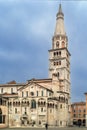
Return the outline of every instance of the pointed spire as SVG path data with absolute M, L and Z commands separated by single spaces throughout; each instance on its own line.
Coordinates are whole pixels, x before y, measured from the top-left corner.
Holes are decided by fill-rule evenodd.
M 59 6 L 59 13 L 62 13 L 63 15 L 61 4 Z
M 56 16 L 58 20 L 58 18 L 63 18 L 64 20 L 64 13 L 63 15 L 61 4 L 59 6 L 59 10 Z
M 54 35 L 66 35 L 65 31 L 64 22 L 64 13 L 63 15 L 61 4 L 59 4 L 59 8 L 58 12 L 56 16 L 57 17 L 56 20 L 56 26 L 55 30 Z

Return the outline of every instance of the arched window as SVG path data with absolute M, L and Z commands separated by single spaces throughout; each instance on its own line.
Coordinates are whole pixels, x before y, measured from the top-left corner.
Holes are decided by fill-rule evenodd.
M 57 64 L 58 66 L 58 61 Z
M 46 102 L 44 100 L 44 105 L 46 105 Z
M 13 106 L 16 106 L 16 104 L 17 103 L 13 102 Z
M 43 105 L 43 102 L 41 100 L 41 105 Z
M 56 52 L 57 56 L 58 56 L 58 54 L 60 53 Z
M 16 105 L 17 107 L 18 103 L 16 100 Z
M 29 101 L 27 101 L 27 105 L 29 105 Z
M 54 52 L 54 57 L 56 54 L 56 52 Z
M 39 125 L 41 125 L 41 121 L 39 119 Z
M 32 95 L 30 96 L 34 96 L 34 92 L 29 93 Z
M 56 42 L 56 47 L 59 48 L 59 41 Z
M 41 104 L 38 100 L 38 106 L 41 105 Z
M 20 106 L 20 100 L 18 103 L 18 106 Z
M 59 51 L 59 55 L 61 56 L 61 51 Z
M 50 107 L 52 107 L 52 103 L 50 103 Z
M 61 65 L 61 61 L 59 61 L 59 65 Z
M 54 67 L 56 65 L 55 61 L 54 63 Z
M 65 43 L 66 42 L 62 41 L 62 47 L 65 47 Z
M 35 100 L 31 100 L 31 108 L 36 108 L 36 101 Z

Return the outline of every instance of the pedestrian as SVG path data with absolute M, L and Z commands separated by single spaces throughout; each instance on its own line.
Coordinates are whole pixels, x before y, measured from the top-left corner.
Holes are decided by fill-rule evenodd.
M 45 126 L 46 130 L 48 129 L 48 124 L 46 122 Z
M 78 125 L 80 128 L 81 124 L 81 121 L 78 121 Z

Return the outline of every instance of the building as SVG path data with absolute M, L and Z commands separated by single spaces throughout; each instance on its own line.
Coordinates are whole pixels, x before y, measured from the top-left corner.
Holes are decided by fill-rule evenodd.
M 55 126 L 62 127 L 69 125 L 70 121 L 70 71 L 70 54 L 68 50 L 68 38 L 66 35 L 64 24 L 64 15 L 62 11 L 61 4 L 59 6 L 59 10 L 56 16 L 56 25 L 53 38 L 52 39 L 52 47 L 49 51 L 49 78 L 47 79 L 31 79 L 26 81 L 26 83 L 21 83 L 19 84 L 14 81 L 10 82 L 6 84 L 0 84 L 0 127 L 8 126 L 9 127 L 21 127 L 23 126 L 28 127 L 30 126 L 43 127 L 45 123 L 47 123 L 51 126 Z
M 87 126 L 87 92 L 85 93 L 86 101 L 86 114 L 85 118 L 86 122 L 86 128 Z
M 71 105 L 71 114 L 72 124 L 74 125 L 78 125 L 81 124 L 79 125 L 85 126 L 85 122 L 86 108 L 86 103 L 84 102 L 77 102 L 72 104 Z

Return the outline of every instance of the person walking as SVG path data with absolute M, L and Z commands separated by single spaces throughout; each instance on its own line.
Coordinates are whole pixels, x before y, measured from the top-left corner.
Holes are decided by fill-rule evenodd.
M 45 126 L 46 130 L 48 129 L 48 124 L 46 122 Z

